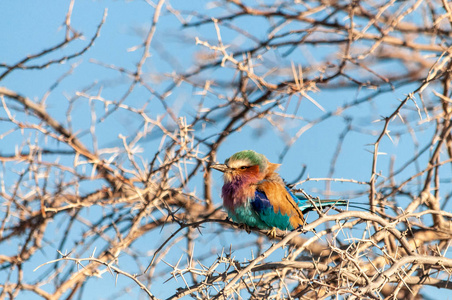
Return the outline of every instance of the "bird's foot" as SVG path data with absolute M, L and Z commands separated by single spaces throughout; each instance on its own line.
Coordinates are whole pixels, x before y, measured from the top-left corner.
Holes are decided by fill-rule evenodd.
M 267 235 L 273 239 L 275 239 L 277 235 L 277 229 L 275 227 L 271 227 L 273 228 L 267 232 Z
M 297 228 L 295 229 L 298 230 L 302 233 L 305 234 L 307 231 L 308 233 L 308 231 L 304 229 L 304 225 L 301 225 Z M 314 233 L 316 233 L 316 232 L 315 228 L 313 228 L 310 230 Z
M 251 229 L 250 228 L 247 224 L 242 223 L 237 226 L 241 229 L 243 229 L 249 234 L 251 233 Z

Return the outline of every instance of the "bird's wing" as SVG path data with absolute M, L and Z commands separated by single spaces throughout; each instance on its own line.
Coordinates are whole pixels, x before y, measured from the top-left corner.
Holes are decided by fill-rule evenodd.
M 255 197 L 251 203 L 253 208 L 263 221 L 270 226 L 279 228 L 283 230 L 288 229 L 294 229 L 304 225 L 305 221 L 302 213 L 298 207 L 293 195 L 282 183 L 268 180 L 262 180 L 257 186 L 255 194 Z

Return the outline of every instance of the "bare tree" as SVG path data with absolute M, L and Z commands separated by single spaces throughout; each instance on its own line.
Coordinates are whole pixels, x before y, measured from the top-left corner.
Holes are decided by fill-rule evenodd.
M 204 298 L 278 298 L 421 299 L 429 287 L 451 290 L 452 260 L 449 249 L 451 239 L 452 85 L 452 5 L 446 0 L 373 1 L 210 1 L 188 9 L 175 1 L 140 1 L 152 17 L 133 32 L 142 40 L 137 46 L 127 49 L 126 63 L 89 56 L 102 40 L 102 33 L 111 21 L 107 10 L 98 19 L 98 26 L 85 36 L 72 24 L 74 16 L 83 14 L 72 0 L 61 19 L 63 31 L 60 41 L 37 51 L 31 44 L 29 54 L 17 61 L 0 62 L 0 159 L 1 163 L 0 298 L 92 299 L 94 286 L 106 280 L 115 288 L 102 291 L 102 297 L 115 299 L 122 296 L 157 299 Z M 291 152 L 303 148 L 298 141 L 315 129 L 335 135 L 328 143 L 327 167 L 322 178 L 308 176 L 297 166 L 295 188 L 302 189 L 315 182 L 318 194 L 347 198 L 368 208 L 312 212 L 306 226 L 292 232 L 279 231 L 276 240 L 269 240 L 265 231 L 254 228 L 250 236 L 228 219 L 219 202 L 219 176 L 213 176 L 209 167 L 222 157 L 216 155 L 234 135 L 246 130 L 274 144 L 275 138 L 264 133 L 270 131 L 280 137 L 281 161 Z M 59 74 L 43 94 L 19 88 L 11 83 L 22 78 L 45 77 L 48 69 Z M 94 80 L 84 87 L 74 77 L 76 72 Z M 367 159 L 356 157 L 357 148 L 371 152 Z M 100 75 L 92 75 L 80 66 L 96 67 Z M 355 175 L 363 170 L 365 177 Z

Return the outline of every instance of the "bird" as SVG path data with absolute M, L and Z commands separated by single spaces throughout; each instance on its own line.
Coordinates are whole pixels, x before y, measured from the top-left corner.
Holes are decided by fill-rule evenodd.
M 227 211 L 229 219 L 244 226 L 248 233 L 250 226 L 265 230 L 270 230 L 269 236 L 276 237 L 276 228 L 283 230 L 293 230 L 305 226 L 306 222 L 303 214 L 315 208 L 313 202 L 320 209 L 328 206 L 339 205 L 343 206 L 347 205 L 347 200 L 321 200 L 317 198 L 308 199 L 304 196 L 294 194 L 286 185 L 281 177 L 276 171 L 281 164 L 271 163 L 264 155 L 251 150 L 246 150 L 235 153 L 225 160 L 224 164 L 214 164 L 210 168 L 223 172 L 224 182 L 221 195 L 224 209 Z

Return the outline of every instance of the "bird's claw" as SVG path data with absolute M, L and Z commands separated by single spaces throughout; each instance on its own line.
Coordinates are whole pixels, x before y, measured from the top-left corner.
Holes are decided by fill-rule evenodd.
M 277 235 L 277 231 L 275 227 L 271 227 L 273 228 L 267 232 L 267 235 L 273 239 L 275 239 Z
M 237 226 L 241 229 L 244 229 L 249 235 L 251 232 L 251 231 L 250 227 L 246 224 L 242 224 L 244 223 L 238 225 L 240 226 Z

